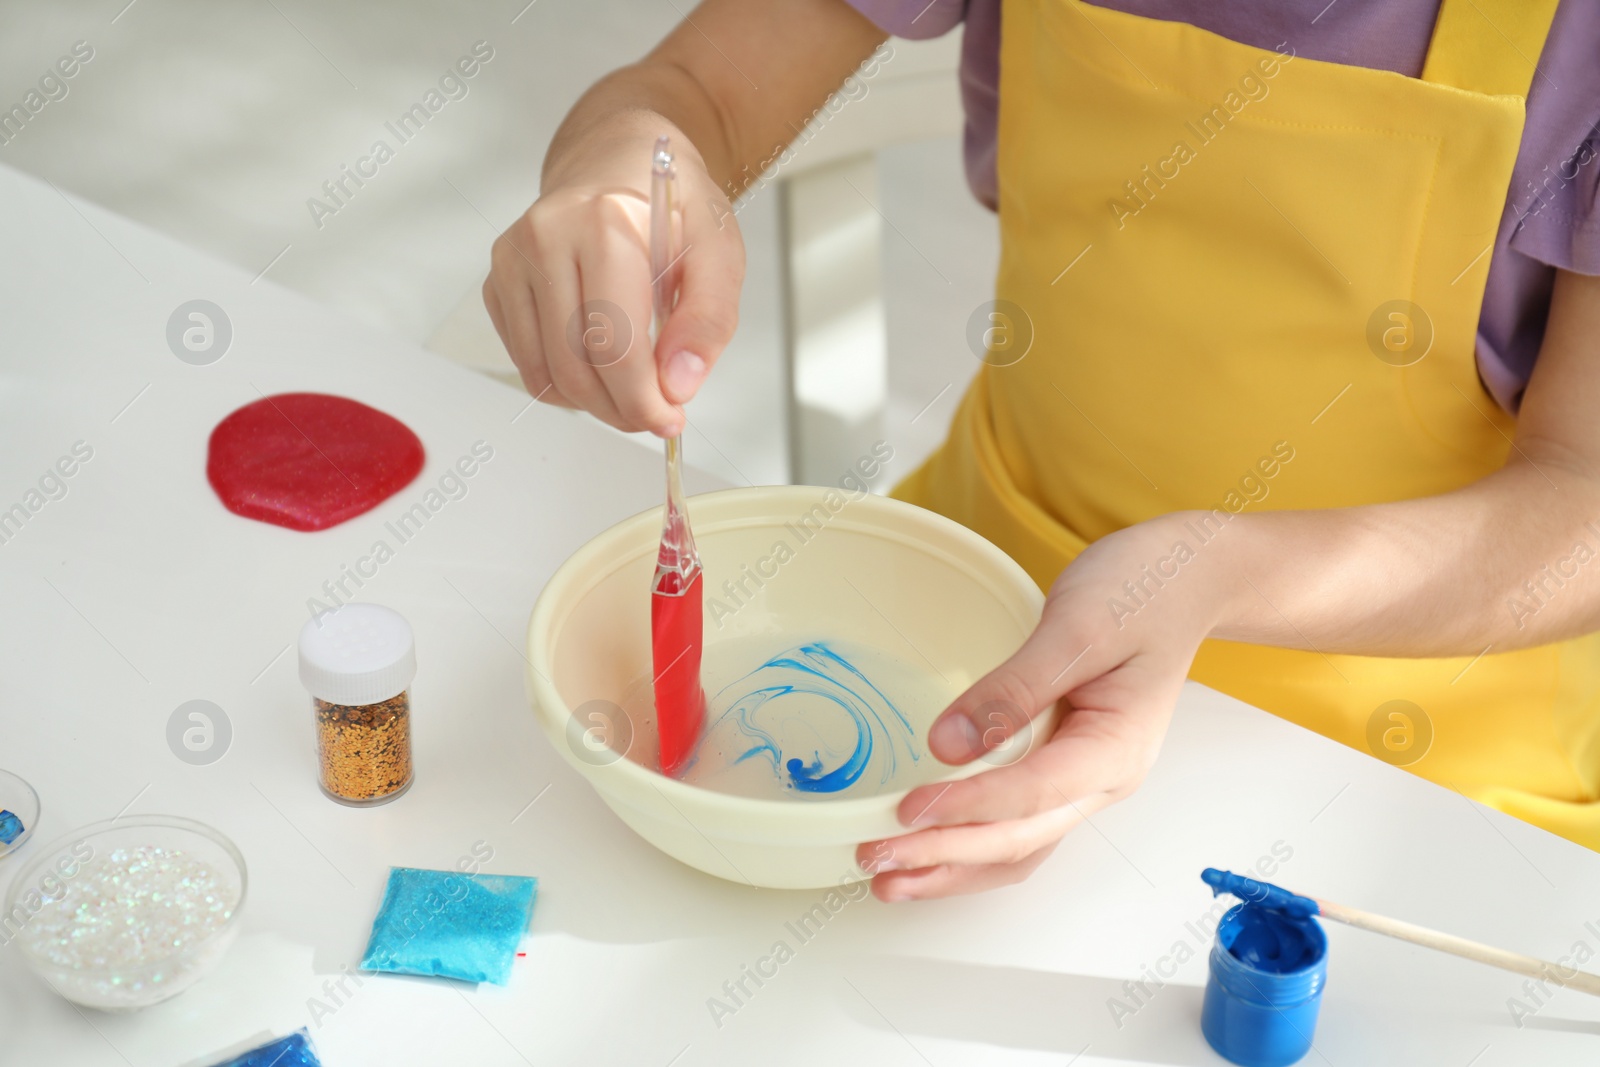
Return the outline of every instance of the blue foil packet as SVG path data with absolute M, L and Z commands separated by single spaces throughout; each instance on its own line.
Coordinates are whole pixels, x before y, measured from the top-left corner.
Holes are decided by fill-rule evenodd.
M 455 978 L 466 981 L 507 985 L 518 947 L 532 915 L 537 888 L 536 878 L 393 867 L 360 967 L 365 970 Z
M 239 1056 L 215 1065 L 215 1067 L 323 1067 L 314 1050 L 307 1030 L 303 1028 L 293 1033 L 246 1052 Z
M 25 828 L 19 817 L 5 809 L 0 809 L 0 844 L 10 844 L 24 832 Z

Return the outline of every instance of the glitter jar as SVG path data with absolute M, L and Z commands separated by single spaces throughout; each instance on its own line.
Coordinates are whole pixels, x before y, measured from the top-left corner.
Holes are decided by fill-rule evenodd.
M 412 631 L 405 619 L 393 610 L 373 604 L 351 603 L 318 615 L 304 625 L 299 637 L 299 675 L 313 702 L 321 789 L 333 800 L 358 806 L 385 802 L 401 795 L 412 782 L 411 717 L 409 688 L 417 670 Z

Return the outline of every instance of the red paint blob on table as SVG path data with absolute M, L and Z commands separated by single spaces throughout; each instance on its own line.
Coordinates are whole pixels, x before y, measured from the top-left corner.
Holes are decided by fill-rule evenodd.
M 348 398 L 316 393 L 285 393 L 263 398 L 233 411 L 212 430 L 208 446 L 207 479 L 226 508 L 241 516 L 297 530 L 312 531 L 332 527 L 370 510 L 414 480 L 424 464 L 424 449 L 416 434 L 394 417 Z
M 652 596 L 652 644 L 656 717 L 662 772 L 675 776 L 685 765 L 700 735 L 704 717 L 704 697 L 701 681 L 703 618 L 701 574 L 696 572 L 686 587 L 676 583 L 677 574 L 667 575 Z

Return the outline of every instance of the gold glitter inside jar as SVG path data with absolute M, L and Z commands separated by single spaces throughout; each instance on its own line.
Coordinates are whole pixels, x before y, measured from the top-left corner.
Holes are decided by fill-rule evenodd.
M 409 692 L 403 692 L 387 700 L 359 707 L 336 704 L 313 697 L 321 784 L 324 791 L 335 800 L 367 804 L 397 797 L 412 781 Z
M 350 603 L 312 617 L 302 628 L 299 640 L 299 677 L 312 698 L 320 787 L 332 799 L 349 804 L 371 805 L 397 798 L 410 786 L 413 776 L 410 688 L 417 669 L 413 631 L 404 618 L 390 608 L 366 603 Z

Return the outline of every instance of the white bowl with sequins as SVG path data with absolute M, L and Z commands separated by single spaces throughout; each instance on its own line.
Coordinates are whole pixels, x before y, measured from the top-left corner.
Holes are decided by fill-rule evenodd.
M 704 567 L 706 664 L 717 656 L 720 642 L 801 640 L 813 632 L 873 648 L 898 649 L 949 683 L 945 700 L 916 708 L 910 724 L 926 755 L 926 731 L 948 701 L 1012 655 L 1032 631 L 1042 613 L 1043 595 L 1021 567 L 992 543 L 949 519 L 903 502 L 840 488 L 783 485 L 730 490 L 693 497 L 686 502 Z M 858 844 L 904 833 L 895 812 L 909 790 L 896 779 L 874 794 L 777 799 L 722 792 L 658 773 L 653 725 L 636 715 L 638 685 L 651 674 L 650 591 L 663 513 L 657 508 L 621 522 L 590 540 L 554 573 L 537 601 L 529 623 L 527 686 L 539 723 L 559 753 L 584 776 L 619 817 L 650 844 L 692 867 L 731 881 L 769 888 L 816 888 L 847 884 L 868 877 L 854 859 Z M 1051 707 L 983 759 L 953 767 L 925 757 L 917 784 L 967 777 L 1021 757 L 1050 737 L 1058 713 Z M 744 583 L 735 609 L 731 610 L 727 582 Z M 782 540 L 793 546 L 788 554 L 773 551 Z
M 31 969 L 59 995 L 82 1006 L 113 1012 L 142 1009 L 180 994 L 215 968 L 235 938 L 247 888 L 247 869 L 241 853 L 224 834 L 197 821 L 174 815 L 126 816 L 88 825 L 39 849 L 10 884 L 0 918 L 0 944 L 15 947 Z

